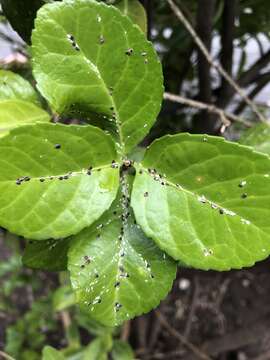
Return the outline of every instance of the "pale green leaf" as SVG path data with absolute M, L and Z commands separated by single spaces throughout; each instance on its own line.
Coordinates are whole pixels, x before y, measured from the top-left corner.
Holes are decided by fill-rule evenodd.
M 23 78 L 19 75 L 7 70 L 0 70 L 0 103 L 4 100 L 21 100 L 33 103 L 36 105 L 40 105 L 40 103 L 37 94 L 34 89 L 30 84 L 30 83 Z
M 35 241 L 29 241 L 27 244 L 23 254 L 22 261 L 24 265 L 30 268 L 51 271 L 65 271 L 67 268 L 67 253 L 69 245 L 69 239 L 61 239 L 57 240 Z
M 115 360 L 133 360 L 135 359 L 135 355 L 130 345 L 126 342 L 119 340 L 115 340 L 117 341 L 114 341 L 112 352 L 112 359 Z
M 65 360 L 65 356 L 59 351 L 50 346 L 45 346 L 42 352 L 42 360 Z
M 115 5 L 123 14 L 130 17 L 134 23 L 138 25 L 145 34 L 147 31 L 147 18 L 145 10 L 142 4 L 137 0 L 122 0 L 116 4 Z
M 112 160 L 117 160 L 115 147 L 111 137 L 99 129 L 92 126 L 68 126 L 57 124 L 39 124 L 32 126 L 25 126 L 12 130 L 10 134 L 0 140 L 0 225 L 12 232 L 30 239 L 41 240 L 52 238 L 60 238 L 75 234 L 98 219 L 111 204 L 116 195 L 118 186 L 119 172 Z M 89 166 L 92 170 L 88 171 Z
M 42 109 L 38 107 L 34 104 L 29 102 L 13 99 L 15 100 L 6 100 L 0 101 L 0 137 L 4 136 L 8 134 L 10 130 L 19 126 L 41 122 L 49 122 L 50 118 L 49 114 Z
M 137 173 L 134 185 L 131 202 L 137 221 L 148 236 L 154 239 L 158 246 L 174 258 L 182 261 L 188 266 L 204 269 L 227 270 L 233 268 L 240 268 L 253 265 L 257 261 L 264 259 L 270 254 L 270 159 L 266 156 L 246 147 L 224 141 L 224 139 L 199 135 L 180 134 L 173 136 L 168 136 L 156 141 L 150 146 L 142 163 L 137 165 Z
M 34 74 L 40 91 L 57 113 L 71 113 L 76 110 L 86 113 L 103 115 L 107 120 L 108 128 L 112 126 L 119 139 L 122 151 L 128 152 L 143 139 L 153 124 L 160 109 L 163 91 L 161 66 L 152 44 L 147 41 L 143 32 L 116 8 L 91 0 L 68 0 L 45 5 L 38 13 L 32 38 L 33 42 L 32 46 Z
M 241 144 L 253 147 L 256 150 L 270 155 L 270 126 L 266 124 L 262 123 L 255 126 L 244 133 L 240 140 Z
M 123 199 L 118 198 L 112 206 L 96 224 L 80 233 L 72 239 L 68 257 L 68 266 L 71 276 L 71 282 L 82 310 L 87 313 L 90 317 L 106 326 L 112 327 L 120 324 L 124 321 L 146 312 L 157 306 L 161 300 L 166 296 L 171 287 L 176 268 L 175 263 L 159 250 L 151 240 L 145 237 L 139 226 L 134 223 L 134 217 L 126 206 L 127 198 Z

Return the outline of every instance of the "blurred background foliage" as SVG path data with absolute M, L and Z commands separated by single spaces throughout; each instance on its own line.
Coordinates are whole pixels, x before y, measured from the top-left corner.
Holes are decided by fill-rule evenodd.
M 109 358 L 120 360 L 134 359 L 135 355 L 125 340 L 130 339 L 138 357 L 144 359 L 153 359 L 156 338 L 151 337 L 152 344 L 145 343 L 145 319 L 132 321 L 120 329 L 111 330 L 102 328 L 93 323 L 77 310 L 65 273 L 57 274 L 26 269 L 21 265 L 21 256 L 24 245 L 23 241 L 1 230 L 0 240 L 0 348 L 13 358 L 18 360 L 91 359 L 101 360 Z M 249 95 L 265 118 L 269 117 L 270 99 L 269 95 L 270 67 L 270 8 L 268 0 L 174 0 L 196 30 L 215 60 L 219 62 L 232 77 Z M 147 36 L 154 43 L 163 64 L 165 91 L 217 106 L 234 114 L 248 119 L 255 124 L 258 120 L 251 110 L 232 88 L 209 64 L 199 51 L 193 39 L 173 13 L 166 0 L 140 0 L 146 11 L 148 25 Z M 50 1 L 16 0 L 1 0 L 2 8 L 0 15 L 0 68 L 11 70 L 23 76 L 35 85 L 31 72 L 30 53 L 28 45 L 36 11 L 44 3 Z M 220 134 L 220 119 L 212 114 L 169 101 L 164 101 L 163 107 L 157 122 L 144 142 L 145 145 L 164 134 L 184 131 Z M 246 130 L 242 125 L 236 124 L 227 129 L 225 136 L 230 139 L 237 139 Z M 123 0 L 109 0 L 105 2 L 119 5 Z M 170 350 L 169 346 L 161 345 L 161 351 Z M 22 39 L 12 28 L 20 32 Z M 168 314 L 174 316 L 172 310 L 168 310 Z M 169 359 L 181 359 L 172 355 Z M 65 349 L 60 353 L 55 349 Z M 221 359 L 239 359 L 231 357 Z M 42 106 L 47 107 L 45 100 Z

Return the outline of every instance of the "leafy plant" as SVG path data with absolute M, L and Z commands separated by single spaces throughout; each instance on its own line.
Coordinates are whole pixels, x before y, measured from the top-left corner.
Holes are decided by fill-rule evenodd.
M 47 123 L 21 126 L 11 130 L 0 142 L 0 225 L 12 232 L 30 239 L 23 260 L 25 264 L 33 267 L 54 270 L 69 269 L 72 286 L 81 309 L 97 322 L 112 327 L 152 309 L 165 297 L 172 285 L 178 263 L 201 269 L 226 270 L 250 266 L 268 256 L 270 252 L 269 214 L 270 164 L 269 157 L 250 148 L 217 137 L 183 134 L 167 136 L 153 142 L 146 152 L 142 160 L 138 159 L 137 147 L 154 123 L 161 106 L 163 91 L 162 69 L 154 49 L 138 26 L 114 7 L 91 0 L 66 0 L 45 5 L 38 12 L 32 37 L 33 70 L 38 89 L 51 106 L 53 112 L 65 117 L 79 119 L 82 125 L 68 125 Z

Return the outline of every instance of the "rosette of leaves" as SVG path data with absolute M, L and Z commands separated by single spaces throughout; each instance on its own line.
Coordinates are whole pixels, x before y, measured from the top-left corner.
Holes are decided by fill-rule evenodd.
M 183 134 L 163 137 L 150 145 L 141 161 L 134 161 L 135 148 L 145 136 L 155 121 L 162 103 L 163 87 L 162 69 L 152 44 L 147 41 L 143 32 L 116 8 L 90 0 L 68 0 L 45 5 L 39 10 L 32 36 L 33 69 L 38 88 L 55 113 L 80 116 L 85 125 L 42 124 L 23 126 L 15 129 L 0 140 L 0 225 L 12 232 L 30 239 L 23 261 L 28 266 L 53 270 L 69 270 L 73 289 L 79 306 L 94 320 L 108 326 L 114 326 L 154 308 L 164 298 L 171 288 L 178 262 L 200 269 L 227 270 L 250 266 L 268 256 L 270 252 L 270 160 L 268 156 L 241 145 L 217 137 Z

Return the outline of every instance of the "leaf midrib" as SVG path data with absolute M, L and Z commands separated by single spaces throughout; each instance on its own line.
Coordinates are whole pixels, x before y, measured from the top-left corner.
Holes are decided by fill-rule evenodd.
M 258 231 L 269 237 L 269 233 L 268 233 L 261 228 L 257 226 L 254 222 L 239 215 L 229 208 L 222 206 L 218 203 L 208 199 L 205 195 L 204 197 L 205 199 L 207 204 L 211 205 L 212 204 L 216 205 L 218 210 L 225 210 L 225 215 L 227 219 L 226 211 L 229 211 L 234 213 L 236 217 L 241 219 L 245 221 L 249 221 L 251 225 L 255 227 Z M 191 195 L 192 197 L 196 197 L 196 200 L 198 200 L 197 197 L 202 195 L 193 192 L 185 188 L 184 188 L 180 183 L 178 188 L 172 181 L 168 180 L 169 179 L 165 177 L 164 182 L 166 182 L 171 186 L 178 191 L 183 191 L 187 194 Z M 149 169 L 145 168 L 141 163 L 139 165 L 150 178 L 152 178 L 150 174 L 149 176 L 148 170 Z

